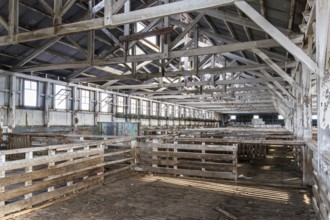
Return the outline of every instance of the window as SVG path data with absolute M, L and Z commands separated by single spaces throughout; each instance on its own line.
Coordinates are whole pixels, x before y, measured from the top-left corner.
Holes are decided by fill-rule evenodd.
M 143 100 L 142 103 L 142 113 L 143 115 L 147 115 L 148 113 L 148 102 Z
M 158 108 L 157 110 L 158 104 L 159 103 L 152 103 L 152 114 L 153 116 L 157 116 L 157 112 Z
M 282 115 L 278 115 L 278 120 L 283 120 L 284 119 Z
M 179 108 L 180 107 L 176 106 L 174 108 L 174 117 L 178 118 L 179 114 Z
M 120 113 L 124 113 L 124 97 L 120 96 L 118 96 L 117 99 L 117 112 Z
M 137 99 L 133 99 L 132 97 L 131 101 L 131 105 L 130 108 L 131 112 L 129 113 L 133 114 L 137 114 Z
M 230 118 L 232 120 L 236 120 L 236 115 L 231 115 Z
M 55 109 L 67 109 L 67 97 L 70 93 L 69 89 L 64 86 L 59 85 L 55 85 Z
M 24 106 L 33 107 L 37 107 L 37 82 L 34 81 L 24 80 Z
M 184 117 L 185 110 L 186 109 L 182 107 L 180 111 L 180 117 Z
M 253 119 L 259 119 L 259 115 L 253 115 Z
M 167 110 L 168 116 L 169 117 L 173 117 L 173 106 L 171 105 L 168 106 L 168 112 Z
M 188 107 L 186 110 L 186 117 L 189 118 L 190 118 L 191 114 L 190 116 L 191 112 L 191 111 Z
M 167 106 L 165 104 L 161 104 L 161 115 L 162 117 L 166 117 L 166 112 Z
M 81 90 L 81 110 L 84 110 L 89 111 L 90 109 L 90 91 L 86 90 Z
M 110 95 L 106 93 L 101 93 L 100 98 L 101 98 L 100 107 L 100 111 L 103 112 L 109 112 L 109 106 L 111 99 Z

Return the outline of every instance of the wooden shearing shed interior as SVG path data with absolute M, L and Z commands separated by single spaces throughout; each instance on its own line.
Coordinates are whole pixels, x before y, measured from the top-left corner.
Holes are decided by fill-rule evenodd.
M 125 219 L 168 220 L 190 219 L 221 220 L 265 220 L 330 220 L 330 104 L 330 1 L 324 0 L 108 0 L 0 0 L 0 219 L 21 219 L 42 220 L 75 219 L 120 220 Z

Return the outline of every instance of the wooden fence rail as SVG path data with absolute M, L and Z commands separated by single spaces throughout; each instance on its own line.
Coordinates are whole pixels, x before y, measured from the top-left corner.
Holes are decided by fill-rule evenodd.
M 182 144 L 143 143 L 138 143 L 137 148 L 137 164 L 135 168 L 136 171 L 141 171 L 157 173 L 173 174 L 191 176 L 214 178 L 237 180 L 237 145 L 204 145 Z
M 0 218 L 6 216 L 6 218 L 13 213 L 39 206 L 46 203 L 94 186 L 98 185 L 103 182 L 104 177 L 127 170 L 131 170 L 134 166 L 135 156 L 135 146 L 136 142 L 134 137 L 111 139 L 100 141 L 87 141 L 80 143 L 76 143 L 56 145 L 40 147 L 32 147 L 0 151 Z

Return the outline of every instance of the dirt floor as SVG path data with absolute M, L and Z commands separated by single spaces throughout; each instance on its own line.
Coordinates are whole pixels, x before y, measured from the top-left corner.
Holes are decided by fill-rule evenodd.
M 243 175 L 236 185 L 232 182 L 206 181 L 199 179 L 176 178 L 167 176 L 141 175 L 136 175 L 113 182 L 106 182 L 104 186 L 94 189 L 87 193 L 77 197 L 15 219 L 50 220 L 68 219 L 72 220 L 95 219 L 101 220 L 110 219 L 138 219 L 163 220 L 186 219 L 208 219 L 213 220 L 230 219 L 215 209 L 220 208 L 243 220 L 271 219 L 278 220 L 303 220 L 312 219 L 309 189 L 302 187 L 300 175 L 287 152 L 288 148 L 278 148 L 263 160 L 255 160 L 251 162 L 241 163 L 239 169 L 239 174 Z

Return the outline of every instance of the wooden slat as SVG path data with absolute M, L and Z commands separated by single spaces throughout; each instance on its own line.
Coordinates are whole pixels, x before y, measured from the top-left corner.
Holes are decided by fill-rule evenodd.
M 95 176 L 88 179 L 82 182 L 77 183 L 70 186 L 63 187 L 50 192 L 43 193 L 38 195 L 36 195 L 28 199 L 19 201 L 14 203 L 8 204 L 4 206 L 2 210 L 3 214 L 8 214 L 13 212 L 22 210 L 23 209 L 46 201 L 60 197 L 69 193 L 83 189 L 87 187 L 98 185 L 100 182 L 100 178 L 99 176 Z
M 49 156 L 43 156 L 36 158 L 28 160 L 20 160 L 8 162 L 3 165 L 0 167 L 0 171 L 4 171 L 22 168 L 24 168 L 28 166 L 34 166 L 57 162 L 66 160 L 71 159 L 88 156 L 91 155 L 99 154 L 103 153 L 103 150 L 99 149 L 92 149 L 94 150 L 84 151 L 78 151 L 70 153 L 65 153 L 57 155 Z
M 80 161 L 73 161 L 65 166 L 62 166 L 62 164 L 56 165 L 51 169 L 45 169 L 34 171 L 30 173 L 19 174 L 17 175 L 7 176 L 4 178 L 0 178 L 0 186 L 4 186 L 18 183 L 31 180 L 43 178 L 52 175 L 65 174 L 73 170 L 78 170 L 90 167 L 101 163 L 101 159 L 100 155 L 99 155 L 92 157 L 88 158 L 84 158 L 84 160 Z
M 54 145 L 42 147 L 39 147 L 22 149 L 8 150 L 0 151 L 0 155 L 3 155 L 16 154 L 29 152 L 46 151 L 53 149 L 54 150 L 67 150 L 71 148 L 82 148 L 86 146 L 92 146 L 105 145 L 124 142 L 134 140 L 136 140 L 136 137 L 124 137 L 122 138 L 118 138 L 99 141 L 101 140 L 95 141 L 85 141 L 81 143 L 74 143 L 68 144 Z
M 104 154 L 104 157 L 115 156 L 115 155 L 119 155 L 127 153 L 130 153 L 134 150 L 131 149 L 126 150 L 118 151 L 107 153 Z
M 180 152 L 176 152 L 156 151 L 158 152 L 152 151 L 139 151 L 139 154 L 142 154 L 154 156 L 170 157 L 183 158 L 200 159 L 219 160 L 234 160 L 235 158 L 235 156 L 234 155 L 226 154 L 204 154 L 196 153 Z
M 76 173 L 65 176 L 60 176 L 62 177 L 47 180 L 38 182 L 39 183 L 35 183 L 32 185 L 26 186 L 11 190 L 5 192 L 1 194 L 1 197 L 2 201 L 5 201 L 25 194 L 34 192 L 42 190 L 48 187 L 53 186 L 73 180 L 84 176 L 96 174 L 96 169 L 90 169 L 92 170 L 88 170 L 80 172 L 76 172 Z
M 131 164 L 130 166 L 126 166 L 121 168 L 109 171 L 104 173 L 104 176 L 108 176 L 111 175 L 124 171 L 132 169 L 132 168 Z
M 197 168 L 216 169 L 222 170 L 225 169 L 232 169 L 236 166 L 232 162 L 228 163 L 220 163 L 206 162 L 202 162 L 184 161 L 180 161 L 162 160 L 142 159 L 139 160 L 142 162 L 144 162 L 149 164 L 153 164 L 171 166 L 176 166 Z
M 116 164 L 120 163 L 124 163 L 125 162 L 134 160 L 134 157 L 129 157 L 131 158 L 126 158 L 118 160 L 112 161 L 107 162 L 103 163 L 104 166 Z
M 231 145 L 221 145 L 223 146 L 215 145 L 203 145 L 185 144 L 167 144 L 149 143 L 138 143 L 138 147 L 158 148 L 179 149 L 178 150 L 182 149 L 189 150 L 197 150 L 216 151 L 235 151 L 237 150 L 237 146 Z
M 180 143 L 187 142 L 203 143 L 202 142 L 208 143 L 212 143 L 217 144 L 217 143 L 234 144 L 238 144 L 242 143 L 247 144 L 256 144 L 275 145 L 304 145 L 305 143 L 304 141 L 300 141 L 294 140 L 296 141 L 278 140 L 235 140 L 225 139 L 207 138 L 175 138 L 174 140 Z
M 178 174 L 190 176 L 196 176 L 212 178 L 216 178 L 229 179 L 234 180 L 236 177 L 237 176 L 233 173 L 225 172 L 221 172 L 201 171 L 192 170 L 174 169 L 170 169 L 162 168 L 156 167 L 158 168 L 152 167 L 136 167 L 135 170 L 136 171 L 151 172 L 155 173 L 174 174 Z

